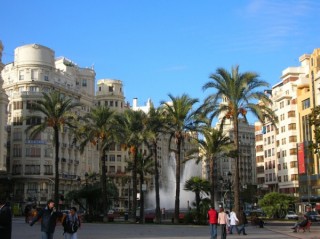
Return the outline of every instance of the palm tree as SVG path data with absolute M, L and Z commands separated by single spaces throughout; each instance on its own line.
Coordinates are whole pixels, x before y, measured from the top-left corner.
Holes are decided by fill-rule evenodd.
M 133 218 L 136 218 L 137 200 L 137 178 L 138 162 L 139 158 L 138 151 L 146 140 L 146 133 L 145 129 L 146 125 L 146 115 L 143 111 L 139 110 L 140 111 L 134 111 L 129 109 L 120 114 L 117 116 L 117 120 L 119 123 L 117 129 L 117 131 L 121 138 L 121 140 L 126 147 L 129 148 L 129 152 L 132 160 L 132 169 L 131 167 L 132 175 L 132 182 L 133 186 L 132 190 L 133 194 L 132 209 L 132 214 Z
M 193 111 L 192 108 L 194 104 L 198 102 L 198 99 L 194 99 L 185 94 L 180 97 L 175 97 L 169 93 L 169 97 L 171 100 L 171 102 L 161 102 L 168 121 L 166 127 L 166 132 L 170 135 L 169 142 L 169 151 L 173 152 L 175 153 L 176 167 L 176 174 L 175 172 L 176 182 L 175 207 L 174 220 L 175 223 L 179 223 L 180 192 L 180 188 L 181 162 L 183 162 L 183 153 L 182 153 L 185 142 L 185 139 L 191 137 L 191 132 L 196 131 L 197 116 L 196 111 Z M 173 148 L 174 144 L 177 147 Z
M 274 123 L 275 119 L 273 111 L 268 107 L 271 103 L 271 101 L 267 96 L 267 95 L 260 91 L 261 87 L 268 87 L 268 83 L 259 79 L 259 75 L 254 72 L 249 72 L 239 73 L 239 66 L 234 66 L 229 73 L 225 68 L 218 68 L 215 73 L 210 75 L 211 80 L 203 85 L 203 90 L 211 89 L 211 88 L 216 90 L 215 94 L 210 95 L 206 98 L 202 107 L 209 116 L 211 120 L 219 115 L 223 115 L 222 119 L 222 123 L 229 118 L 233 123 L 234 142 L 237 153 L 234 176 L 234 188 L 235 210 L 238 214 L 240 210 L 239 167 L 239 140 L 238 135 L 239 133 L 238 122 L 241 115 L 246 121 L 246 116 L 247 112 L 251 112 L 255 116 L 262 122 L 269 120 Z M 256 104 L 259 102 L 251 102 L 253 101 L 259 101 L 263 104 Z
M 184 190 L 189 191 L 191 191 L 195 193 L 196 205 L 197 218 L 199 221 L 200 217 L 200 207 L 201 197 L 201 193 L 207 194 L 208 196 L 211 187 L 209 181 L 203 179 L 197 176 L 193 176 L 195 177 L 191 177 L 190 179 L 186 181 L 184 186 Z
M 58 91 L 53 91 L 49 93 L 42 93 L 43 97 L 41 100 L 34 102 L 33 108 L 34 114 L 30 116 L 26 117 L 27 122 L 38 122 L 27 127 L 26 132 L 30 132 L 30 137 L 34 137 L 49 128 L 53 130 L 54 137 L 55 157 L 55 193 L 54 200 L 56 205 L 59 205 L 59 151 L 60 141 L 59 137 L 65 126 L 66 127 L 73 128 L 77 117 L 73 110 L 82 104 L 73 101 L 70 97 L 69 99 Z
M 215 190 L 216 186 L 215 181 L 214 166 L 216 162 L 217 158 L 223 156 L 223 154 L 228 152 L 231 148 L 230 138 L 223 134 L 223 129 L 219 127 L 219 130 L 213 128 L 209 126 L 203 126 L 201 129 L 202 138 L 198 140 L 200 155 L 199 159 L 205 159 L 209 164 L 209 174 L 210 174 L 209 178 L 211 183 L 210 192 L 210 197 L 211 205 L 215 205 Z
M 160 195 L 159 174 L 159 168 L 157 152 L 158 144 L 158 138 L 160 134 L 164 132 L 164 129 L 165 119 L 162 113 L 160 108 L 158 109 L 154 108 L 153 105 L 152 105 L 148 113 L 147 118 L 147 125 L 146 123 L 147 128 L 148 136 L 147 135 L 149 141 L 151 142 L 150 146 L 152 153 L 154 161 L 154 166 L 155 186 L 156 208 L 155 212 L 156 218 L 155 216 L 155 220 L 158 224 L 161 220 L 160 201 Z
M 116 134 L 114 130 L 115 121 L 114 115 L 115 113 L 110 108 L 102 106 L 97 106 L 99 107 L 93 108 L 91 112 L 86 114 L 83 118 L 84 123 L 78 133 L 81 141 L 80 145 L 81 153 L 83 153 L 85 146 L 89 143 L 91 143 L 98 146 L 100 160 L 101 162 L 101 174 L 102 196 L 102 208 L 104 215 L 107 210 L 107 199 L 106 176 L 106 171 L 105 156 L 110 146 L 114 144 L 116 140 L 115 137 Z

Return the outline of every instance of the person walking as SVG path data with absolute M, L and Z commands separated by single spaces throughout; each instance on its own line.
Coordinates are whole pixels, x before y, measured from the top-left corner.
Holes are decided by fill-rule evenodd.
M 3 239 L 11 239 L 12 227 L 12 214 L 10 204 L 6 202 L 5 198 L 1 198 L 0 201 L 0 238 Z
M 248 223 L 245 212 L 243 211 L 243 207 L 241 207 L 240 210 L 239 221 L 240 229 L 238 230 L 238 234 L 240 235 L 242 231 L 243 235 L 247 235 L 246 230 L 245 232 L 245 228 Z
M 238 229 L 237 225 L 239 221 L 239 219 L 237 217 L 236 213 L 232 210 L 231 210 L 229 218 L 230 218 L 230 234 L 233 234 L 233 227 L 234 229 L 235 227 L 237 234 L 239 230 Z
M 211 239 L 217 239 L 217 229 L 218 215 L 217 211 L 214 209 L 214 205 L 213 207 L 212 205 L 207 214 L 207 216 L 210 228 Z
M 64 230 L 64 238 L 67 239 L 77 239 L 77 230 L 80 228 L 81 224 L 80 220 L 76 212 L 77 212 L 77 209 L 74 207 L 73 206 L 70 210 L 70 211 L 64 218 L 62 222 L 62 223 Z
M 228 216 L 224 211 L 224 208 L 221 207 L 218 215 L 218 224 L 220 224 L 221 232 L 221 239 L 226 239 L 226 229 L 228 225 L 229 221 Z
M 25 222 L 28 223 L 29 223 L 29 220 L 31 212 L 31 206 L 30 205 L 26 205 L 24 212 L 25 218 Z
M 55 231 L 56 223 L 58 218 L 62 217 L 63 214 L 55 209 L 53 200 L 48 200 L 46 207 L 41 210 L 32 220 L 29 226 L 33 226 L 38 220 L 42 219 L 41 222 L 41 239 L 53 239 L 54 231 Z

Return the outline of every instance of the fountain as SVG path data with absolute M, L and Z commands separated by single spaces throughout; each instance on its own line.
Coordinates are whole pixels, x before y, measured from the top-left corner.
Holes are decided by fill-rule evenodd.
M 173 153 L 171 153 L 168 160 L 162 164 L 162 172 L 160 176 L 160 208 L 164 208 L 167 210 L 174 210 L 175 198 L 176 183 L 175 178 L 175 172 L 176 162 L 175 157 Z M 190 207 L 195 200 L 195 194 L 189 191 L 185 191 L 184 188 L 185 182 L 193 176 L 201 176 L 201 164 L 196 165 L 195 160 L 190 160 L 185 163 L 181 164 L 180 191 L 180 209 L 186 209 Z M 154 209 L 156 207 L 155 202 L 155 190 L 146 193 L 146 202 L 145 207 L 150 209 Z

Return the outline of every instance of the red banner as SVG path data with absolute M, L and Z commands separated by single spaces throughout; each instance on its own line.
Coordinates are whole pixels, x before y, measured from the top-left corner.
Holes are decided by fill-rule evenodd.
M 299 174 L 303 174 L 306 173 L 305 164 L 305 158 L 304 147 L 304 143 L 299 143 L 298 146 L 298 162 Z

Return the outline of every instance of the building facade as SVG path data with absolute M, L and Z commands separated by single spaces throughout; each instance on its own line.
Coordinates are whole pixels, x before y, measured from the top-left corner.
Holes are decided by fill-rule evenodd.
M 0 125 L 4 127 L 0 127 L 0 173 L 7 173 L 7 166 L 9 166 L 7 160 L 7 132 L 5 127 L 7 124 L 7 112 L 8 98 L 5 92 L 2 88 L 3 82 L 3 80 L 0 73 L 0 124 Z M 0 72 L 1 72 L 4 67 L 4 63 L 3 65 L 2 61 L 3 43 L 0 41 Z
M 9 171 L 11 172 L 13 184 L 13 202 L 31 202 L 39 204 L 45 204 L 48 199 L 54 197 L 54 174 L 55 170 L 54 158 L 53 133 L 49 129 L 34 138 L 30 138 L 25 132 L 26 129 L 32 122 L 23 119 L 27 116 L 32 114 L 32 103 L 41 99 L 43 92 L 58 91 L 77 102 L 82 103 L 82 107 L 77 109 L 77 114 L 82 115 L 88 112 L 93 105 L 95 80 L 95 73 L 93 69 L 79 67 L 71 61 L 63 57 L 55 59 L 55 55 L 54 51 L 47 47 L 36 44 L 31 44 L 16 48 L 14 52 L 14 61 L 6 65 L 2 71 L 2 77 L 4 82 L 2 88 L 9 97 L 8 112 L 8 140 L 10 143 L 8 149 L 8 156 L 10 160 L 10 166 Z M 83 154 L 80 154 L 79 145 L 73 142 L 73 134 L 66 128 L 61 132 L 60 139 L 60 161 L 59 165 L 60 179 L 60 194 L 63 195 L 69 191 L 79 187 L 79 183 L 84 177 L 84 172 L 91 171 L 99 171 L 98 156 L 97 151 L 94 146 L 88 145 L 85 149 Z

